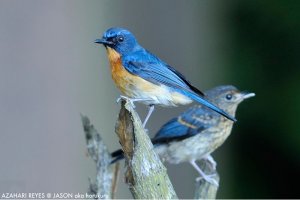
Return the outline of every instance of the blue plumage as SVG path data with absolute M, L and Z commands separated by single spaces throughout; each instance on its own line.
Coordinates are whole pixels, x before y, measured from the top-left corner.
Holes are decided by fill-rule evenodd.
M 118 71 L 111 71 L 114 73 L 118 72 L 120 74 L 115 82 L 119 88 L 121 88 L 126 95 L 133 99 L 137 99 L 151 106 L 153 108 L 149 112 L 143 125 L 145 125 L 153 109 L 155 104 L 167 106 L 185 105 L 186 104 L 191 103 L 191 99 L 200 103 L 231 120 L 236 122 L 236 119 L 203 97 L 203 93 L 195 87 L 179 72 L 139 45 L 132 33 L 125 29 L 119 28 L 109 28 L 104 34 L 102 38 L 95 41 L 96 43 L 100 43 L 107 47 L 110 61 L 112 68 L 118 68 Z M 126 70 L 126 73 L 122 72 L 123 68 Z M 143 80 L 142 82 L 139 78 Z
M 189 97 L 194 100 L 204 105 L 218 113 L 236 122 L 236 119 L 229 115 L 225 112 L 216 106 L 206 100 L 202 97 L 203 93 L 190 84 L 190 82 L 186 80 L 184 76 L 171 67 L 149 52 L 143 49 L 139 49 L 132 54 L 127 55 L 127 54 L 123 55 L 122 60 L 123 65 L 129 72 L 142 78 L 152 83 L 160 85 L 161 84 L 168 86 L 170 89 Z

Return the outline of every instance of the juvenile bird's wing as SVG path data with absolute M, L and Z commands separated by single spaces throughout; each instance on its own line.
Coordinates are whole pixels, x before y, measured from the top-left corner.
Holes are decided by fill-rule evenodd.
M 179 89 L 195 93 L 201 96 L 205 95 L 192 85 L 183 75 L 170 66 L 166 64 L 162 61 L 153 55 L 149 52 L 142 50 L 143 51 L 136 52 L 132 55 L 126 56 L 122 59 L 123 65 L 127 71 L 144 79 L 155 84 L 163 84 L 171 88 L 175 89 Z
M 164 125 L 162 127 L 155 136 L 152 140 L 153 144 L 165 143 L 176 140 L 182 140 L 193 136 L 197 134 L 201 134 L 201 132 L 217 124 L 220 118 L 220 116 L 214 112 L 200 105 L 195 105 L 177 117 L 172 119 Z

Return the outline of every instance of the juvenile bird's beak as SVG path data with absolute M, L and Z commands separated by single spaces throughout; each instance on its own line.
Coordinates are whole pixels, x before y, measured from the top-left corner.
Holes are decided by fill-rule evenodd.
M 243 99 L 245 99 L 250 98 L 255 96 L 255 93 L 247 92 L 248 91 L 243 91 L 242 94 L 243 95 Z
M 108 41 L 104 38 L 101 39 L 97 39 L 93 42 L 100 44 L 102 44 L 106 46 L 107 45 L 111 45 L 114 43 L 110 41 Z

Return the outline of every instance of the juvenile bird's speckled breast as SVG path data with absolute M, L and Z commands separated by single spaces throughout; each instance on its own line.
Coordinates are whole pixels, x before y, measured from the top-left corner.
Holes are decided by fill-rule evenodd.
M 168 162 L 173 164 L 177 164 L 182 162 L 186 162 L 190 161 L 194 159 L 200 159 L 204 156 L 209 154 L 222 145 L 231 132 L 232 126 L 232 122 L 226 122 L 225 126 L 221 127 L 219 126 L 215 126 L 208 129 L 194 136 L 189 138 L 182 141 L 178 141 L 172 142 L 168 144 L 160 145 L 155 148 L 155 150 L 160 157 L 164 160 Z

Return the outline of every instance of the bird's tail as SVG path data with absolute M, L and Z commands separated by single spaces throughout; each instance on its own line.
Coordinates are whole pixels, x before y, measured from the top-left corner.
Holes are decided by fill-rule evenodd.
M 117 150 L 112 153 L 111 154 L 112 158 L 113 156 L 113 160 L 111 161 L 111 165 L 112 164 L 120 160 L 124 159 L 124 155 L 122 150 L 120 149 L 118 150 Z
M 180 92 L 198 102 L 209 108 L 218 113 L 231 120 L 235 122 L 238 121 L 235 118 L 228 114 L 224 111 L 213 104 L 209 102 L 203 98 L 196 94 L 192 92 L 187 91 L 183 91 L 181 90 Z

